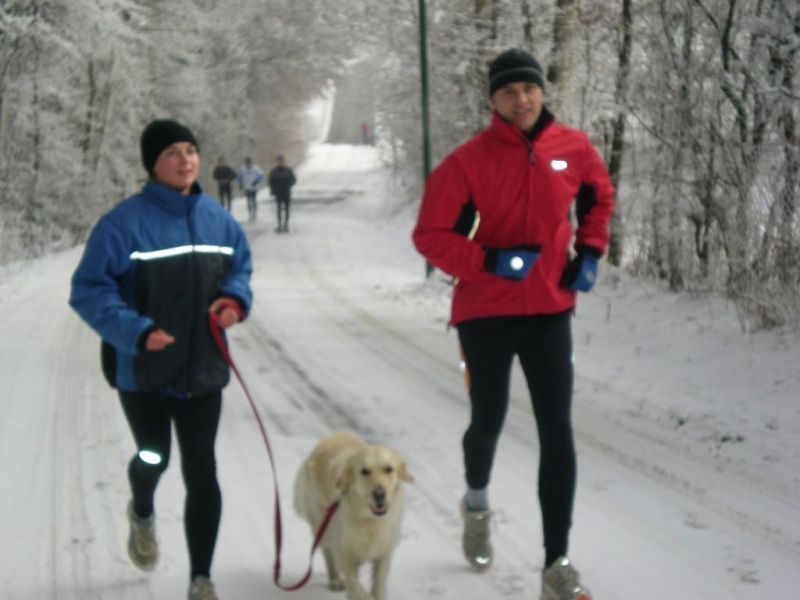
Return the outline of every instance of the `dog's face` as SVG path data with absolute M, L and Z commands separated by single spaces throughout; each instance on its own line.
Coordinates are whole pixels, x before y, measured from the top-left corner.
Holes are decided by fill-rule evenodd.
M 342 492 L 348 494 L 350 500 L 379 517 L 386 514 L 397 495 L 403 482 L 412 482 L 413 478 L 410 474 L 404 462 L 397 452 L 388 448 L 373 446 L 367 446 L 360 449 L 346 462 L 344 471 L 337 481 L 337 488 Z

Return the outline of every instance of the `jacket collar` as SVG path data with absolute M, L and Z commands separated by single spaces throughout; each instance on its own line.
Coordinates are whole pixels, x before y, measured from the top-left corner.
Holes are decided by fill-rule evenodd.
M 518 143 L 521 141 L 527 145 L 535 141 L 541 134 L 555 119 L 554 115 L 548 110 L 546 106 L 542 106 L 542 111 L 529 136 L 515 125 L 505 120 L 493 111 L 490 129 L 504 141 L 508 143 Z
M 193 184 L 189 195 L 184 195 L 177 191 L 162 184 L 150 181 L 142 188 L 142 195 L 147 199 L 154 203 L 167 212 L 178 215 L 187 215 L 192 211 L 197 203 L 202 192 L 201 186 L 196 182 Z

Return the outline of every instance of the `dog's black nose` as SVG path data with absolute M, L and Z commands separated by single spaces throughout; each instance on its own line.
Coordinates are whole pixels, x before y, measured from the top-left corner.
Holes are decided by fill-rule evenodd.
M 386 499 L 386 493 L 385 489 L 381 488 L 375 488 L 372 493 L 373 498 L 376 503 L 384 503 Z

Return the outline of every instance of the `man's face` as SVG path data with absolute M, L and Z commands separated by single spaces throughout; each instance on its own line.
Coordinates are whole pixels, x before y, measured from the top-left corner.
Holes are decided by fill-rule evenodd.
M 177 142 L 164 149 L 160 154 L 153 168 L 154 179 L 158 182 L 182 193 L 188 193 L 192 185 L 197 179 L 199 168 L 199 155 L 194 144 L 187 142 Z
M 505 120 L 516 125 L 524 132 L 529 132 L 533 127 L 541 114 L 543 105 L 543 91 L 537 84 L 528 82 L 512 82 L 498 89 L 491 97 L 491 107 Z

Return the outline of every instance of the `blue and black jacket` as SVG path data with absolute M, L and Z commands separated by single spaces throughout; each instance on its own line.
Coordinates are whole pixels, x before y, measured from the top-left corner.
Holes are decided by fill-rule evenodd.
M 236 298 L 246 316 L 251 307 L 252 295 L 249 282 L 252 269 L 250 249 L 241 227 L 216 201 L 204 195 L 196 183 L 190 195 L 183 195 L 160 184 L 150 182 L 137 194 L 122 202 L 99 220 L 88 239 L 83 256 L 72 278 L 70 305 L 103 338 L 103 368 L 109 383 L 120 390 L 156 392 L 182 397 L 208 394 L 222 389 L 229 381 L 229 370 L 211 335 L 208 324 L 208 307 L 217 298 L 223 296 Z M 162 329 L 174 337 L 176 342 L 158 353 L 144 350 L 145 338 L 155 329 Z

